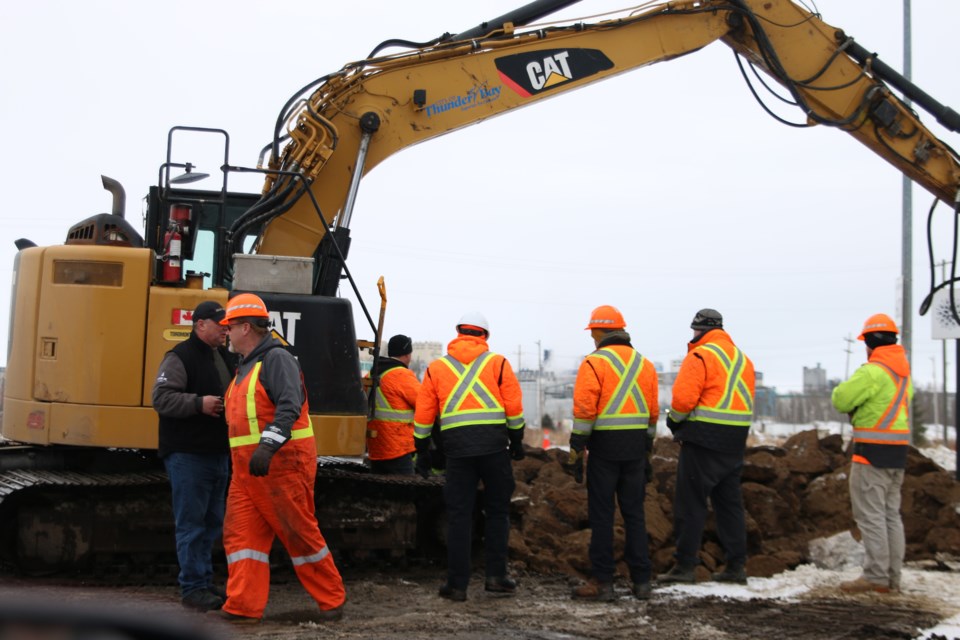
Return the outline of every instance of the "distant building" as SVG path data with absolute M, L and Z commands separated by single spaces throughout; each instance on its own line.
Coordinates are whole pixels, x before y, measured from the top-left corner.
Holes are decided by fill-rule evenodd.
M 426 370 L 430 363 L 439 358 L 444 354 L 444 344 L 438 341 L 413 341 L 412 358 L 410 368 L 417 376 L 421 381 Z
M 410 365 L 410 369 L 421 379 L 429 364 L 443 355 L 443 345 L 441 342 L 425 341 L 419 342 L 413 341 L 412 359 Z M 370 371 L 372 363 L 372 356 L 367 350 L 361 350 L 360 355 L 360 363 L 361 375 L 365 375 Z M 387 355 L 387 346 L 385 342 L 380 348 L 379 353 L 382 357 Z
M 827 378 L 826 371 L 817 363 L 816 367 L 812 368 L 806 367 L 803 368 L 803 394 L 819 394 L 826 393 L 829 389 L 827 382 Z

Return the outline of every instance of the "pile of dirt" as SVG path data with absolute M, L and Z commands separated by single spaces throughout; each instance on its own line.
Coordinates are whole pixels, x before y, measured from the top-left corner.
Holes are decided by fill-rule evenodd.
M 746 451 L 742 485 L 747 518 L 748 553 L 747 574 L 766 578 L 809 561 L 808 542 L 851 529 L 858 538 L 851 513 L 848 489 L 849 460 L 839 434 L 821 438 L 812 430 L 793 435 L 781 446 L 753 446 Z M 564 450 L 527 448 L 527 459 L 513 464 L 518 488 L 513 495 L 510 558 L 515 568 L 544 574 L 588 575 L 590 567 L 587 555 L 590 532 L 587 520 L 587 496 L 585 486 L 577 483 L 562 464 L 567 454 Z M 960 484 L 936 464 L 911 447 L 903 490 L 902 512 L 907 542 L 906 560 L 932 559 L 939 553 L 960 558 Z M 673 501 L 679 446 L 668 438 L 659 438 L 654 446 L 653 479 L 647 486 L 645 510 L 654 573 L 665 571 L 673 564 Z M 703 578 L 724 562 L 711 512 L 707 522 L 701 553 Z M 618 512 L 614 531 L 615 553 L 621 575 L 629 573 L 623 563 L 624 528 Z

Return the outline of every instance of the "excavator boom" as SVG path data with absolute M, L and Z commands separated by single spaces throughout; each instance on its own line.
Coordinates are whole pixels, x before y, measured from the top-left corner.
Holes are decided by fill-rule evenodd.
M 660 4 L 597 23 L 576 23 L 519 30 L 508 24 L 481 37 L 471 30 L 469 39 L 452 39 L 413 50 L 357 61 L 323 78 L 312 93 L 283 115 L 288 138 L 282 148 L 277 137 L 269 167 L 289 173 L 268 177 L 257 215 L 246 222 L 265 225 L 257 250 L 266 254 L 313 256 L 327 231 L 312 202 L 288 175 L 302 175 L 328 225 L 347 228 L 358 178 L 397 151 L 440 135 L 634 69 L 689 54 L 720 40 L 783 86 L 810 125 L 832 126 L 847 132 L 940 199 L 952 204 L 957 196 L 960 174 L 957 154 L 926 128 L 917 115 L 889 89 L 890 83 L 933 112 L 947 126 L 957 130 L 957 114 L 924 94 L 844 34 L 791 0 L 686 0 Z

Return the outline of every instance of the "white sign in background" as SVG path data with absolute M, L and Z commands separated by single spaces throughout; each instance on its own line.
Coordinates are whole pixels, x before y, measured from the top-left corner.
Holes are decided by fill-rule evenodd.
M 928 312 L 931 318 L 932 326 L 931 335 L 933 339 L 960 339 L 960 326 L 951 310 L 950 287 L 948 286 L 938 291 L 935 296 Z M 960 312 L 960 285 L 957 285 L 954 297 Z

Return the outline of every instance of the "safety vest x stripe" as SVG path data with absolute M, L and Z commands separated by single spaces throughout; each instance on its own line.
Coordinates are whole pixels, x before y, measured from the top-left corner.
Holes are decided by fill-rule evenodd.
M 890 376 L 897 388 L 897 393 L 874 426 L 854 426 L 854 441 L 877 442 L 885 444 L 909 444 L 910 431 L 908 420 L 904 420 L 902 427 L 891 429 L 901 411 L 908 411 L 905 401 L 908 387 L 908 377 L 899 376 L 888 366 L 879 362 L 868 363 L 880 366 Z
M 753 413 L 753 399 L 748 387 L 742 377 L 745 366 L 745 358 L 742 352 L 734 346 L 734 357 L 732 361 L 723 349 L 717 345 L 708 342 L 701 347 L 712 353 L 717 357 L 727 374 L 727 384 L 720 402 L 715 407 L 697 406 L 687 419 L 693 421 L 700 420 L 735 426 L 750 426 Z M 739 395 L 746 409 L 732 409 L 735 395 Z
M 589 356 L 602 358 L 609 363 L 619 376 L 619 381 L 609 401 L 591 424 L 578 420 L 577 431 L 583 433 L 589 433 L 593 430 L 615 430 L 646 429 L 650 414 L 649 409 L 641 391 L 637 379 L 645 359 L 637 351 L 633 350 L 629 360 L 626 364 L 615 350 L 606 347 L 599 349 Z M 632 399 L 637 407 L 636 411 L 626 411 L 625 406 L 628 398 Z
M 391 406 L 382 390 L 382 384 L 377 386 L 377 390 L 375 400 L 374 414 L 373 419 L 394 422 L 412 422 L 414 418 L 415 413 L 413 409 L 397 409 Z M 381 382 L 389 375 L 402 370 L 401 368 L 395 367 L 385 372 L 380 378 Z
M 458 427 L 467 424 L 503 424 L 506 420 L 505 410 L 478 378 L 480 374 L 493 354 L 489 351 L 482 354 L 467 366 L 450 355 L 443 356 L 440 360 L 451 369 L 458 378 L 457 382 L 442 409 L 440 419 L 441 430 Z M 458 409 L 466 397 L 472 394 L 482 407 L 470 409 Z
M 257 413 L 256 398 L 256 387 L 261 369 L 262 361 L 257 361 L 247 378 L 242 384 L 246 384 L 244 392 L 246 399 L 246 418 L 250 431 L 249 435 L 236 436 L 229 438 L 229 444 L 231 448 L 255 444 L 259 444 L 261 435 Z M 308 416 L 307 427 L 291 430 L 291 440 L 313 437 L 312 422 Z M 236 392 L 236 380 L 229 390 L 228 394 Z

